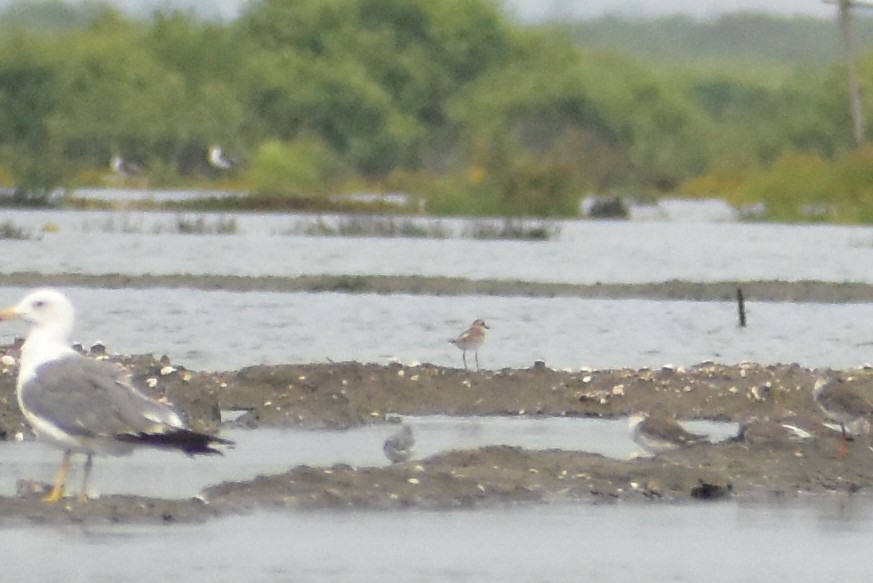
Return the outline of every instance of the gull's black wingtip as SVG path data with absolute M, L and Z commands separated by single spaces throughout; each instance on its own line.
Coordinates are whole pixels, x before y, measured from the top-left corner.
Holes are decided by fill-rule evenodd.
M 222 455 L 221 449 L 231 449 L 235 447 L 234 441 L 215 436 L 184 429 L 178 429 L 173 431 L 158 433 L 148 433 L 126 434 L 116 437 L 121 441 L 146 446 L 167 449 L 179 449 L 189 456 L 200 455 Z

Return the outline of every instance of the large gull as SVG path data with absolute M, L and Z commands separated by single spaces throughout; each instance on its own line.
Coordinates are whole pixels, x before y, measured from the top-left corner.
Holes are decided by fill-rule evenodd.
M 107 363 L 86 358 L 71 348 L 69 341 L 74 322 L 74 310 L 70 301 L 62 294 L 54 290 L 42 289 L 30 293 L 16 305 L 0 312 L 0 320 L 21 319 L 30 324 L 31 328 L 22 347 L 17 387 L 17 397 L 21 411 L 39 438 L 64 451 L 53 489 L 44 500 L 54 502 L 61 498 L 73 454 L 84 454 L 86 458 L 79 501 L 87 501 L 88 485 L 94 455 L 127 455 L 139 446 L 181 450 L 189 455 L 221 453 L 215 446 L 232 445 L 230 441 L 190 430 L 179 414 L 170 406 L 150 398 L 119 379 L 118 371 Z

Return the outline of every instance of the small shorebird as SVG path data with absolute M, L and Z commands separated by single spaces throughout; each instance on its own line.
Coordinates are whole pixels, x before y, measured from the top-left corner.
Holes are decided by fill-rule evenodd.
M 462 350 L 462 357 L 465 369 L 468 370 L 466 359 L 466 352 L 470 350 L 474 351 L 476 366 L 479 372 L 478 350 L 485 340 L 487 331 L 489 328 L 482 319 L 476 319 L 469 328 L 454 339 L 449 341 Z
M 633 440 L 639 445 L 653 454 L 662 453 L 705 441 L 705 436 L 689 432 L 673 419 L 658 416 L 658 417 L 651 416 L 644 413 L 635 413 L 628 418 Z
M 151 447 L 161 449 L 179 449 L 189 455 L 221 453 L 215 446 L 232 445 L 230 441 L 191 430 L 177 411 L 165 404 L 149 397 L 122 381 L 113 366 L 81 355 L 71 347 L 68 338 L 74 323 L 74 309 L 69 300 L 57 291 L 42 289 L 28 295 L 16 305 L 0 312 L 0 321 L 19 318 L 32 325 L 22 349 L 17 384 L 17 398 L 22 413 L 39 438 L 64 451 L 52 492 L 43 500 L 56 503 L 61 498 L 73 454 L 80 453 L 86 456 L 79 502 L 86 502 L 93 455 L 127 455 L 137 447 Z
M 813 398 L 828 418 L 840 425 L 842 440 L 838 456 L 843 457 L 847 454 L 847 443 L 851 438 L 851 433 L 865 433 L 869 432 L 873 415 L 873 400 L 859 390 L 859 388 L 840 378 L 828 380 L 820 376 L 816 381 L 813 388 Z
M 743 442 L 751 445 L 769 443 L 783 443 L 806 439 L 813 437 L 813 429 L 803 420 L 792 417 L 779 418 L 757 417 L 752 416 L 742 421 L 739 425 L 737 436 L 731 440 Z
M 388 438 L 384 443 L 383 450 L 387 458 L 393 463 L 399 463 L 407 461 L 413 456 L 415 441 L 411 426 L 404 424 L 399 431 Z

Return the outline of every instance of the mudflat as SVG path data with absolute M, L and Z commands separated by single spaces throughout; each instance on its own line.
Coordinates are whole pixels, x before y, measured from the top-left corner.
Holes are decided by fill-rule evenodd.
M 655 411 L 685 420 L 704 419 L 744 423 L 786 419 L 807 429 L 811 436 L 802 440 L 757 427 L 742 439 L 700 444 L 651 457 L 617 460 L 583 451 L 533 451 L 504 445 L 452 451 L 389 466 L 357 467 L 341 464 L 325 467 L 300 466 L 279 474 L 211 485 L 194 498 L 173 500 L 111 494 L 82 504 L 72 498 L 57 504 L 41 503 L 36 488 L 23 488 L 17 497 L 0 497 L 0 521 L 51 522 L 188 522 L 265 507 L 292 508 L 436 509 L 553 501 L 618 502 L 843 494 L 864 496 L 873 486 L 873 444 L 866 435 L 856 436 L 844 457 L 837 456 L 841 440 L 812 398 L 812 387 L 817 377 L 839 375 L 873 395 L 873 370 L 811 370 L 795 365 L 723 364 L 705 363 L 685 368 L 556 371 L 541 362 L 524 369 L 473 372 L 424 364 L 418 366 L 367 364 L 354 362 L 252 366 L 233 371 L 204 372 L 188 370 L 165 356 L 108 356 L 128 368 L 133 382 L 150 394 L 167 398 L 190 416 L 194 429 L 220 432 L 222 411 L 236 411 L 233 425 L 255 431 L 262 427 L 347 428 L 392 422 L 399 415 L 551 416 L 617 418 L 635 411 Z M 33 437 L 19 411 L 14 392 L 17 365 L 13 363 L 0 368 L 0 430 L 6 439 Z M 17 360 L 17 347 L 8 345 L 0 351 Z

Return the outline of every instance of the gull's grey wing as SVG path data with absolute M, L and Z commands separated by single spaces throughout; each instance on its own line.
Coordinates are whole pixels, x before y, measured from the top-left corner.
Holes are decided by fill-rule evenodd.
M 46 363 L 37 368 L 35 376 L 27 381 L 21 389 L 22 406 L 35 416 L 45 419 L 65 432 L 79 436 L 115 436 L 125 434 L 142 434 L 157 433 L 185 426 L 178 414 L 170 407 L 147 397 L 132 387 L 118 381 L 115 369 L 106 363 L 92 360 L 78 355 Z

